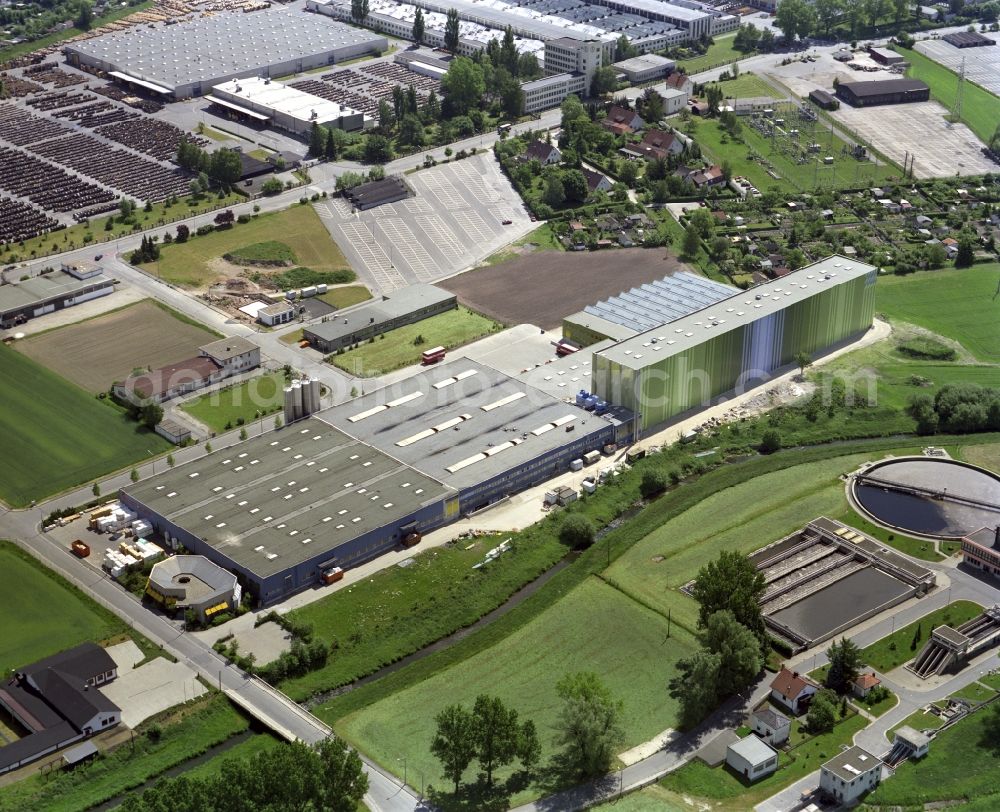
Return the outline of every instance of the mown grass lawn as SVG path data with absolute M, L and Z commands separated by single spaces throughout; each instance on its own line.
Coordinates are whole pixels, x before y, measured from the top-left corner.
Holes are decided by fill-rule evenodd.
M 1000 363 L 1000 343 L 997 326 L 998 303 L 993 300 L 1000 278 L 1000 263 L 992 263 L 959 270 L 950 269 L 921 272 L 906 277 L 882 276 L 876 287 L 876 310 L 885 313 L 890 319 L 908 322 L 956 340 L 980 361 Z
M 0 347 L 0 388 L 4 393 L 0 413 L 0 434 L 3 438 L 3 464 L 0 468 L 0 499 L 15 507 L 24 507 L 32 501 L 87 482 L 92 479 L 158 454 L 169 447 L 169 443 L 158 435 L 129 420 L 124 411 L 106 400 L 101 400 L 5 345 Z
M 439 314 L 410 325 L 398 328 L 346 352 L 329 356 L 329 362 L 353 375 L 360 377 L 373 377 L 419 362 L 423 351 L 438 346 L 453 349 L 502 329 L 501 324 L 462 307 Z
M 687 806 L 657 785 L 654 785 L 591 808 L 595 812 L 690 812 L 691 808 Z
M 470 707 L 481 692 L 498 696 L 524 718 L 533 719 L 540 733 L 543 763 L 556 751 L 553 740 L 560 704 L 554 685 L 567 673 L 583 670 L 595 671 L 616 697 L 624 701 L 625 749 L 649 739 L 674 723 L 677 703 L 665 691 L 679 658 L 690 655 L 695 647 L 694 638 L 675 625 L 668 639 L 666 618 L 635 603 L 593 576 L 546 612 L 493 647 L 420 684 L 392 696 L 342 720 L 336 727 L 345 737 L 378 762 L 395 770 L 400 759 L 406 758 L 410 777 L 418 770 L 437 786 L 448 787 L 448 780 L 440 778 L 440 765 L 428 751 L 434 732 L 434 717 L 447 705 L 460 702 Z M 467 778 L 475 778 L 475 765 L 468 772 Z M 515 805 L 525 792 L 510 799 Z M 510 774 L 509 768 L 500 773 L 502 778 Z
M 893 732 L 904 726 L 909 726 L 919 731 L 921 730 L 936 729 L 941 727 L 945 720 L 941 717 L 921 710 L 913 713 L 889 731 L 889 737 L 891 738 Z
M 336 308 L 341 309 L 366 301 L 372 298 L 370 291 L 362 285 L 347 285 L 349 286 L 337 287 L 330 289 L 325 293 L 318 296 L 318 298 Z
M 927 756 L 918 762 L 907 761 L 898 767 L 892 779 L 884 782 L 865 800 L 872 805 L 914 807 L 920 808 L 925 804 L 940 801 L 972 800 L 1000 793 L 1000 772 L 996 769 L 998 754 L 996 750 L 983 746 L 986 721 L 992 713 L 988 708 L 966 718 L 938 735 L 933 742 Z
M 910 67 L 905 74 L 909 77 L 921 80 L 930 85 L 932 97 L 950 111 L 955 108 L 958 86 L 958 74 L 917 51 L 896 46 L 896 50 L 905 56 L 910 63 Z M 983 142 L 988 142 L 995 130 L 1000 116 L 1000 98 L 987 90 L 967 80 L 963 92 L 962 120 Z
M 890 695 L 876 703 L 868 704 L 861 700 L 856 700 L 858 705 L 863 708 L 869 713 L 877 718 L 894 707 L 898 702 L 896 695 L 890 692 Z
M 713 43 L 703 55 L 677 61 L 678 67 L 682 67 L 687 74 L 694 74 L 721 65 L 730 63 L 744 58 L 748 55 L 734 49 L 735 32 L 734 34 L 715 37 Z
M 259 414 L 268 415 L 281 409 L 283 402 L 283 392 L 286 382 L 284 374 L 280 372 L 261 375 L 233 386 L 206 394 L 182 405 L 182 409 L 217 433 L 239 425 L 239 419 L 250 424 Z
M 855 734 L 867 725 L 867 720 L 859 715 L 851 715 L 838 723 L 831 732 L 812 737 L 792 749 L 791 753 L 779 753 L 779 769 L 768 777 L 748 785 L 725 767 L 710 768 L 701 761 L 693 761 L 667 776 L 660 782 L 660 786 L 684 798 L 695 798 L 695 808 L 704 801 L 715 812 L 743 812 L 817 769 L 824 762 L 838 753 L 842 745 L 851 743 Z
M 983 607 L 970 601 L 953 601 L 949 605 L 933 611 L 862 650 L 863 662 L 878 671 L 884 673 L 890 671 L 915 657 L 929 638 L 932 630 L 941 625 L 949 625 L 955 628 L 970 619 L 977 616 L 983 611 Z
M 0 636 L 0 674 L 9 675 L 12 670 L 86 641 L 101 641 L 124 633 L 128 628 L 122 621 L 102 608 L 8 541 L 0 541 L 0 618 L 4 619 L 3 632 Z
M 349 264 L 311 205 L 296 205 L 279 212 L 258 215 L 247 224 L 236 224 L 230 229 L 213 232 L 203 236 L 191 236 L 187 242 L 162 246 L 159 260 L 142 266 L 149 272 L 182 287 L 194 288 L 206 286 L 218 278 L 219 272 L 211 267 L 210 263 L 226 254 L 262 243 L 275 242 L 283 243 L 292 251 L 299 265 L 321 273 L 350 269 Z
M 967 700 L 975 704 L 984 702 L 996 696 L 997 691 L 980 684 L 977 682 L 964 687 L 950 695 L 952 698 Z
M 964 461 L 992 470 L 1000 472 L 1000 443 L 990 444 L 962 446 L 958 457 Z
M 49 812 L 82 812 L 139 786 L 169 769 L 190 759 L 247 728 L 249 723 L 222 694 L 215 694 L 168 711 L 141 725 L 133 743 L 123 744 L 109 754 L 99 756 L 69 772 L 54 772 L 32 777 L 0 789 L 0 810 L 45 810 Z M 162 728 L 162 736 L 156 743 L 143 734 L 154 721 Z

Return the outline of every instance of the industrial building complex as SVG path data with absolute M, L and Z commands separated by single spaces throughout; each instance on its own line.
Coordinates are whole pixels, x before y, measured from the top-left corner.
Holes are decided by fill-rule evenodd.
M 631 440 L 631 415 L 618 409 L 603 414 L 556 399 L 488 367 L 465 360 L 433 368 L 400 383 L 295 422 L 281 430 L 212 453 L 121 491 L 121 505 L 150 522 L 173 549 L 183 548 L 235 573 L 262 605 L 272 604 L 299 590 L 317 584 L 331 568 L 356 566 L 402 543 L 416 543 L 421 534 L 569 469 L 571 462 Z
M 634 411 L 642 429 L 661 424 L 690 409 L 711 403 L 711 399 L 738 388 L 749 388 L 791 362 L 797 353 L 817 353 L 863 334 L 873 322 L 876 267 L 838 256 L 833 256 L 791 273 L 777 281 L 730 297 L 594 353 L 593 390 L 599 397 Z
M 111 294 L 114 290 L 114 281 L 97 266 L 82 264 L 67 265 L 63 264 L 60 269 L 43 273 L 16 283 L 0 286 L 0 327 L 7 329 L 39 316 L 76 305 L 103 296 Z
M 337 63 L 370 53 L 380 53 L 389 47 L 384 37 L 332 21 L 322 20 L 278 9 L 270 9 L 252 13 L 205 16 L 172 25 L 137 26 L 124 31 L 75 42 L 63 49 L 71 65 L 104 72 L 114 79 L 172 99 L 181 99 L 206 94 L 214 87 L 235 78 L 283 76 Z

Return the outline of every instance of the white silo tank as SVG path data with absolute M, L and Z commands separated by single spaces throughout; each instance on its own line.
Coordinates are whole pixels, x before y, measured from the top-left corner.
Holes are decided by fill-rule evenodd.
M 292 385 L 293 411 L 295 420 L 301 419 L 303 415 L 303 396 L 301 384 L 299 381 L 294 381 Z
M 318 378 L 312 377 L 309 382 L 310 397 L 311 403 L 311 413 L 315 413 L 321 410 L 321 386 Z
M 293 391 L 291 387 L 284 387 L 284 406 L 283 410 L 284 416 L 284 421 L 286 424 L 292 422 L 294 419 L 294 408 Z

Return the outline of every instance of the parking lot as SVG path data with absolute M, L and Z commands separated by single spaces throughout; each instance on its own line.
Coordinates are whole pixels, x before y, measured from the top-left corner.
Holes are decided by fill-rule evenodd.
M 410 174 L 406 179 L 416 194 L 412 198 L 354 214 L 345 200 L 334 197 L 317 204 L 317 210 L 332 235 L 362 279 L 372 290 L 385 293 L 409 284 L 434 282 L 469 267 L 531 230 L 533 226 L 517 195 L 491 155 L 485 154 Z
M 987 173 L 995 170 L 995 165 L 983 156 L 980 142 L 965 124 L 950 124 L 945 118 L 947 111 L 935 101 L 886 106 L 875 108 L 853 108 L 845 105 L 830 114 L 859 134 L 865 140 L 891 159 L 902 165 L 906 152 L 915 155 L 914 172 L 918 178 L 945 177 Z
M 958 73 L 964 60 L 966 79 L 985 88 L 995 94 L 1000 94 L 1000 47 L 957 48 L 941 39 L 931 39 L 918 42 L 915 48 L 918 52 Z M 982 35 L 1000 43 L 1000 34 L 984 32 Z

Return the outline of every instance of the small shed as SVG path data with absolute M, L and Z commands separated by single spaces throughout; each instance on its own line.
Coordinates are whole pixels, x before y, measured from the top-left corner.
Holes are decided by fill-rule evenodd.
M 757 780 L 771 774 L 777 769 L 778 757 L 777 751 L 757 736 L 752 733 L 743 739 L 727 746 L 726 764 L 739 775 L 751 781 Z
M 765 707 L 753 712 L 750 719 L 750 725 L 757 736 L 770 745 L 777 746 L 789 740 L 791 724 L 789 718 L 769 707 Z
M 852 686 L 853 693 L 860 698 L 865 698 L 876 687 L 882 683 L 876 675 L 874 671 L 860 674 L 855 680 Z
M 930 737 L 908 725 L 904 725 L 894 732 L 893 744 L 894 748 L 898 746 L 905 748 L 909 751 L 909 758 L 914 759 L 919 759 L 926 755 L 929 751 Z

